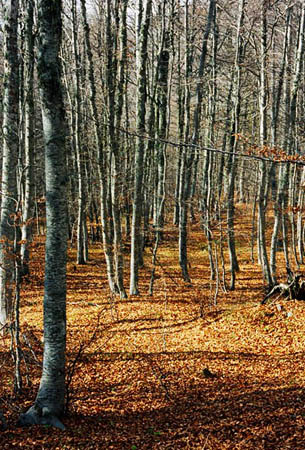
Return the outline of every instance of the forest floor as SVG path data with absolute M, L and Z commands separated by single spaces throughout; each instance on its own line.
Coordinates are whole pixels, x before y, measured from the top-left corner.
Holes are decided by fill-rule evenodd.
M 13 362 L 8 350 L 9 338 L 0 340 L 0 404 L 8 423 L 8 429 L 0 432 L 0 448 L 57 449 L 204 449 L 208 450 L 227 449 L 305 449 L 305 372 L 304 368 L 305 302 L 275 299 L 263 307 L 260 303 L 264 296 L 260 266 L 251 263 L 250 247 L 251 237 L 250 219 L 239 204 L 239 223 L 237 227 L 237 249 L 240 265 L 235 291 L 225 293 L 220 289 L 216 304 L 211 284 L 207 250 L 204 235 L 198 224 L 190 226 L 189 251 L 191 287 L 183 283 L 178 265 L 177 232 L 172 226 L 167 229 L 158 256 L 157 277 L 153 296 L 147 295 L 150 277 L 151 251 L 145 250 L 145 265 L 140 274 L 140 296 L 121 300 L 109 297 L 103 252 L 100 244 L 90 250 L 90 260 L 87 265 L 75 266 L 75 250 L 69 250 L 67 313 L 67 372 L 74 365 L 75 372 L 69 387 L 69 411 L 64 419 L 65 431 L 39 426 L 23 429 L 15 427 L 18 415 L 33 403 L 39 384 L 42 355 L 42 315 L 44 246 L 42 237 L 36 238 L 32 253 L 31 278 L 21 289 L 21 327 L 25 360 L 22 364 L 24 391 L 17 399 L 13 393 Z

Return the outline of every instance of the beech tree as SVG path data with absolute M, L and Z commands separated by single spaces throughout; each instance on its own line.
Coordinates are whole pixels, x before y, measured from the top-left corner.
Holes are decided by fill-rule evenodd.
M 13 288 L 14 266 L 14 243 L 15 227 L 14 214 L 16 210 L 17 195 L 16 172 L 18 150 L 19 96 L 18 57 L 18 46 L 17 42 L 18 32 L 18 22 L 19 0 L 11 0 L 4 3 L 4 74 L 3 97 L 3 120 L 2 124 L 3 142 L 2 169 L 1 192 L 2 199 L 1 204 L 0 229 L 0 329 L 6 324 L 12 305 Z
M 59 56 L 59 51 L 61 43 L 62 25 L 61 13 L 62 5 L 61 0 L 38 0 L 39 35 L 38 60 L 38 72 L 42 109 L 45 155 L 46 207 L 47 230 L 44 299 L 44 350 L 42 375 L 36 399 L 33 406 L 19 418 L 19 425 L 42 424 L 52 425 L 64 429 L 63 425 L 59 419 L 64 414 L 65 396 L 65 355 L 66 333 L 66 262 L 67 240 L 67 219 L 66 188 L 67 182 L 65 150 L 67 131 L 61 85 L 61 64 Z
M 143 179 L 144 142 L 143 135 L 145 133 L 146 95 L 146 86 L 147 82 L 146 73 L 147 49 L 148 43 L 148 34 L 152 4 L 152 0 L 137 0 L 136 45 L 137 84 L 137 104 L 136 119 L 137 141 L 135 154 L 134 171 L 133 211 L 132 215 L 131 246 L 130 281 L 130 295 L 135 295 L 139 294 L 138 285 L 138 280 L 139 262 L 141 255 L 142 236 L 141 229 L 143 189 L 142 183 Z
M 276 257 L 281 237 L 287 266 L 302 263 L 304 248 L 303 192 L 300 188 L 305 176 L 296 168 L 291 171 L 293 161 L 279 163 L 270 157 L 259 161 L 247 161 L 242 153 L 255 149 L 258 155 L 271 149 L 276 159 L 282 151 L 293 157 L 302 151 L 302 118 L 304 114 L 304 2 L 279 0 L 274 3 L 262 0 L 258 12 L 250 1 L 238 0 L 229 4 L 221 0 L 137 0 L 95 0 L 96 15 L 87 10 L 87 0 L 70 0 L 67 5 L 64 45 L 60 56 L 64 60 L 65 106 L 70 121 L 71 151 L 67 158 L 72 168 L 69 174 L 69 223 L 77 224 L 77 263 L 85 263 L 88 255 L 87 231 L 92 230 L 92 241 L 97 242 L 92 228 L 97 227 L 102 235 L 110 293 L 126 298 L 126 261 L 130 255 L 130 295 L 139 294 L 139 270 L 145 259 L 145 245 L 151 244 L 154 271 L 158 263 L 157 252 L 170 213 L 180 231 L 177 241 L 182 278 L 189 283 L 191 279 L 187 235 L 196 218 L 200 217 L 203 232 L 202 239 L 210 260 L 211 278 L 215 277 L 218 243 L 226 237 L 233 290 L 238 269 L 238 252 L 235 245 L 235 211 L 239 209 L 238 201 L 253 202 L 253 219 L 252 242 L 256 243 L 265 283 L 270 287 L 276 283 Z M 1 323 L 5 323 L 10 302 L 13 260 L 14 217 L 17 195 L 22 207 L 21 258 L 25 273 L 28 268 L 31 219 L 33 215 L 33 191 L 43 195 L 45 188 L 38 170 L 43 167 L 39 152 L 41 135 L 39 102 L 35 102 L 36 75 L 34 71 L 35 1 L 19 0 L 25 10 L 18 49 L 17 21 L 18 1 L 4 2 L 4 20 L 3 146 L 0 261 Z M 272 240 L 270 244 L 267 233 L 270 198 L 274 212 Z M 16 177 L 12 175 L 17 164 L 21 174 L 21 192 L 16 194 Z M 214 222 L 224 235 L 215 242 Z M 23 55 L 21 68 L 18 72 L 18 51 Z M 37 153 L 33 175 L 33 147 Z
M 260 80 L 259 99 L 260 121 L 260 127 L 259 131 L 261 148 L 263 149 L 267 139 L 267 88 L 266 84 L 267 70 L 267 2 L 262 0 L 261 9 L 261 32 L 260 36 L 261 44 L 261 49 Z M 272 280 L 268 258 L 267 254 L 265 234 L 266 227 L 265 220 L 265 211 L 267 200 L 265 194 L 269 194 L 266 189 L 267 177 L 266 161 L 260 161 L 260 169 L 258 201 L 258 248 L 259 258 L 263 271 L 263 275 L 269 287 L 272 287 Z
M 25 43 L 24 47 L 25 51 L 24 62 L 24 164 L 24 178 L 23 182 L 22 205 L 21 250 L 20 248 L 21 258 L 22 272 L 23 276 L 29 272 L 29 247 L 32 239 L 33 227 L 34 205 L 34 119 L 35 115 L 34 100 L 34 66 L 35 62 L 34 53 L 34 32 L 33 28 L 34 16 L 34 0 L 23 0 L 23 10 L 25 18 Z

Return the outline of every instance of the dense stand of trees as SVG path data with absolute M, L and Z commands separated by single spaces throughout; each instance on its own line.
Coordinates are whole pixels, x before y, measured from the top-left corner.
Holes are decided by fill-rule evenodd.
M 153 291 L 158 247 L 162 242 L 164 226 L 172 222 L 177 228 L 181 276 L 186 283 L 191 283 L 188 256 L 188 228 L 191 221 L 200 220 L 207 244 L 212 278 L 219 277 L 220 263 L 223 271 L 223 290 L 227 287 L 225 258 L 228 254 L 230 278 L 228 288 L 234 289 L 239 266 L 236 248 L 235 209 L 238 201 L 252 205 L 253 217 L 252 246 L 257 239 L 257 258 L 262 268 L 262 280 L 271 290 L 277 281 L 277 251 L 282 247 L 288 268 L 299 267 L 304 258 L 304 92 L 304 1 L 264 0 L 255 3 L 244 0 L 95 0 L 92 5 L 85 1 L 10 0 L 3 2 L 2 33 L 4 74 L 2 84 L 2 161 L 0 235 L 0 326 L 18 334 L 17 313 L 14 302 L 14 287 L 22 276 L 29 275 L 29 248 L 36 221 L 44 223 L 43 206 L 46 201 L 45 355 L 42 381 L 35 404 L 21 422 L 62 424 L 55 419 L 63 412 L 64 384 L 65 288 L 65 254 L 67 235 L 77 247 L 77 264 L 86 264 L 90 255 L 90 243 L 102 241 L 111 294 L 127 298 L 127 259 L 130 263 L 129 295 L 140 295 L 143 253 L 148 243 L 152 249 L 151 295 Z M 271 242 L 266 237 L 266 223 L 273 229 Z M 266 217 L 270 210 L 273 216 L 272 221 Z M 130 258 L 125 257 L 130 248 Z

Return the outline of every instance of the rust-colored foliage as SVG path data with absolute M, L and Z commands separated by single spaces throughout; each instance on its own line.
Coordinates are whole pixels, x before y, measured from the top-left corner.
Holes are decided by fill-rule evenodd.
M 166 230 L 167 241 L 161 245 L 159 253 L 160 264 L 153 297 L 147 295 L 150 276 L 150 252 L 146 252 L 146 265 L 141 274 L 141 296 L 122 300 L 109 297 L 102 249 L 98 245 L 91 250 L 89 265 L 75 267 L 75 252 L 70 252 L 68 266 L 68 295 L 67 302 L 68 324 L 67 348 L 68 372 L 75 361 L 74 376 L 69 387 L 70 397 L 69 411 L 63 422 L 68 428 L 64 432 L 42 426 L 19 430 L 14 426 L 19 413 L 31 405 L 38 388 L 42 352 L 43 242 L 37 239 L 33 250 L 30 280 L 23 285 L 22 298 L 22 323 L 23 347 L 27 366 L 22 365 L 23 375 L 27 373 L 31 382 L 18 399 L 13 397 L 13 363 L 8 351 L 9 339 L 1 341 L 0 368 L 1 373 L 0 404 L 8 423 L 8 429 L 0 432 L 0 449 L 22 448 L 37 449 L 180 449 L 305 449 L 304 418 L 305 382 L 304 359 L 305 303 L 280 299 L 263 306 L 259 304 L 264 295 L 261 283 L 261 268 L 250 263 L 249 232 L 246 222 L 239 224 L 238 249 L 241 269 L 235 291 L 224 294 L 220 291 L 216 307 L 211 295 L 207 252 L 204 248 L 204 234 L 197 223 L 190 232 L 190 254 L 192 286 L 184 286 L 177 262 L 177 247 L 174 228 Z M 82 348 L 79 359 L 75 360 L 81 344 Z M 198 314 L 203 304 L 203 318 Z M 243 210 L 239 217 L 246 220 Z

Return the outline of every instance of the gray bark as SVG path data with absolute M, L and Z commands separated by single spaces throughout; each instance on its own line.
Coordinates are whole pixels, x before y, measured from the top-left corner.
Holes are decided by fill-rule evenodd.
M 214 280 L 218 273 L 216 259 L 214 264 L 213 247 L 213 236 L 211 230 L 212 221 L 211 223 L 212 207 L 215 201 L 214 195 L 213 182 L 214 154 L 208 150 L 206 153 L 203 172 L 202 189 L 202 221 L 208 245 L 208 251 L 210 264 L 211 280 Z M 216 112 L 217 90 L 217 67 L 216 63 L 218 39 L 218 35 L 216 23 L 216 7 L 215 9 L 213 19 L 213 47 L 212 70 L 212 79 L 210 83 L 208 110 L 208 126 L 206 136 L 206 146 L 214 148 L 215 143 L 215 126 Z M 214 253 L 217 255 L 217 246 Z
M 236 51 L 234 69 L 233 92 L 233 101 L 234 105 L 232 115 L 232 120 L 230 146 L 231 154 L 228 160 L 228 176 L 227 199 L 228 203 L 227 210 L 228 236 L 228 242 L 230 262 L 231 281 L 230 286 L 231 291 L 235 288 L 235 281 L 236 273 L 239 269 L 236 252 L 235 243 L 234 217 L 235 213 L 234 199 L 235 191 L 236 159 L 236 154 L 238 146 L 238 141 L 237 137 L 240 130 L 241 86 L 241 65 L 243 57 L 242 29 L 244 18 L 244 10 L 245 0 L 239 0 L 239 14 L 237 23 L 236 46 Z
M 284 38 L 281 65 L 277 88 L 273 87 L 273 96 L 274 101 L 272 109 L 271 132 L 271 141 L 273 146 L 277 146 L 278 136 L 278 125 L 280 106 L 280 102 L 283 91 L 283 85 L 285 77 L 285 73 L 287 64 L 287 55 L 290 44 L 291 24 L 291 14 L 292 8 L 288 7 L 286 13 L 285 31 Z M 277 284 L 276 273 L 276 258 L 278 235 L 280 229 L 284 191 L 287 176 L 284 174 L 288 169 L 281 165 L 279 172 L 278 179 L 278 186 L 277 195 L 274 204 L 274 223 L 270 251 L 270 268 L 273 284 Z M 275 74 L 273 74 L 273 86 L 275 85 Z
M 107 193 L 108 189 L 106 175 L 106 164 L 103 145 L 102 130 L 100 123 L 100 119 L 97 107 L 97 100 L 93 58 L 91 47 L 90 34 L 90 29 L 87 19 L 86 4 L 85 0 L 81 0 L 81 6 L 83 25 L 85 37 L 88 65 L 88 76 L 90 95 L 89 99 L 93 123 L 95 143 L 97 152 L 98 170 L 101 195 L 101 213 L 102 229 L 103 243 L 106 262 L 109 286 L 112 293 L 117 293 L 118 290 L 115 278 L 115 273 L 113 251 L 112 245 L 113 241 L 111 233 L 111 227 L 108 218 L 108 197 Z
M 187 244 L 187 219 L 188 209 L 187 200 L 189 196 L 190 183 L 186 184 L 187 160 L 187 148 L 184 144 L 182 147 L 179 180 L 179 229 L 179 263 L 181 268 L 184 281 L 189 283 L 190 279 L 188 271 Z M 189 140 L 191 116 L 190 105 L 191 98 L 190 83 L 192 71 L 193 55 L 193 37 L 190 30 L 189 19 L 189 1 L 187 0 L 185 7 L 185 37 L 186 41 L 185 58 L 185 78 L 184 101 L 183 110 L 184 114 L 183 119 L 183 139 L 186 144 Z
M 137 71 L 137 103 L 136 120 L 137 140 L 135 153 L 134 170 L 134 180 L 133 203 L 131 241 L 130 281 L 130 295 L 135 295 L 139 294 L 138 285 L 138 278 L 140 254 L 142 253 L 141 221 L 142 209 L 142 191 L 144 151 L 145 146 L 143 137 L 142 136 L 145 132 L 146 100 L 146 68 L 149 24 L 152 4 L 152 0 L 145 0 L 144 6 L 142 0 L 138 0 L 137 5 L 137 26 L 136 37 L 137 41 L 136 45 Z
M 198 73 L 198 82 L 196 88 L 196 102 L 194 111 L 192 135 L 191 138 L 191 146 L 184 150 L 181 168 L 180 184 L 181 182 L 179 213 L 179 261 L 181 268 L 183 277 L 186 282 L 190 282 L 190 278 L 188 272 L 187 243 L 187 231 L 188 209 L 188 203 L 191 191 L 191 183 L 192 167 L 195 154 L 194 150 L 196 145 L 198 145 L 202 107 L 203 87 L 203 78 L 206 60 L 209 35 L 214 16 L 214 12 L 216 5 L 215 0 L 210 0 L 207 21 L 203 37 L 201 51 Z M 186 114 L 189 114 L 190 94 L 188 89 L 185 95 L 187 104 L 185 108 Z M 189 134 L 187 119 L 186 124 L 185 135 Z
M 19 417 L 19 425 L 42 424 L 52 425 L 64 430 L 63 425 L 58 418 L 64 413 L 65 397 L 65 356 L 66 334 L 66 263 L 67 241 L 67 218 L 66 189 L 67 181 L 65 147 L 67 131 L 61 85 L 61 75 L 59 53 L 62 27 L 61 16 L 61 0 L 39 0 L 38 4 L 39 22 L 39 39 L 38 72 L 40 87 L 45 147 L 46 210 L 47 227 L 44 304 L 44 350 L 42 375 L 38 392 L 34 405 L 24 414 Z
M 11 0 L 4 3 L 4 79 L 3 102 L 3 121 L 2 125 L 3 143 L 1 194 L 2 198 L 1 205 L 0 232 L 0 328 L 6 324 L 12 305 L 12 297 L 14 270 L 13 250 L 14 232 L 14 213 L 16 209 L 16 170 L 18 150 L 18 110 L 19 106 L 18 93 L 18 52 L 17 39 L 19 0 Z
M 266 16 L 267 12 L 267 5 L 266 0 L 262 0 L 261 11 L 261 54 L 260 77 L 260 93 L 259 98 L 260 120 L 260 145 L 262 150 L 266 144 L 267 134 L 267 88 L 266 84 L 267 68 L 267 20 Z M 272 287 L 272 280 L 268 258 L 267 254 L 265 234 L 265 210 L 267 201 L 265 197 L 266 189 L 267 177 L 266 162 L 261 160 L 260 165 L 260 173 L 258 199 L 258 249 L 264 277 L 269 287 Z
M 178 110 L 177 117 L 177 133 L 179 142 L 183 142 L 184 128 L 184 93 L 182 85 L 181 62 L 181 45 L 180 32 L 176 40 L 178 40 L 177 44 L 178 48 L 177 53 L 178 53 L 177 60 L 178 71 L 177 78 L 178 78 L 177 85 L 177 106 Z M 180 145 L 178 156 L 176 173 L 175 194 L 175 205 L 173 221 L 174 225 L 178 226 L 179 222 L 179 193 L 180 183 L 181 167 L 183 151 L 183 147 Z
M 169 51 L 169 33 L 165 29 L 165 23 L 163 26 L 163 38 L 159 56 L 157 82 L 157 97 L 158 111 L 157 116 L 159 120 L 157 134 L 158 132 L 157 157 L 157 178 L 156 201 L 156 212 L 154 220 L 154 223 L 158 233 L 160 234 L 159 238 L 162 238 L 162 229 L 164 225 L 164 212 L 165 194 L 164 187 L 166 148 L 166 144 L 161 141 L 166 140 L 167 132 L 168 104 L 168 88 L 169 66 L 169 60 L 170 56 Z
M 29 272 L 28 263 L 29 265 L 29 247 L 32 237 L 32 223 L 34 215 L 34 203 L 33 199 L 34 191 L 34 106 L 34 95 L 33 91 L 34 77 L 34 37 L 33 30 L 34 12 L 33 1 L 29 1 L 26 6 L 25 31 L 25 63 L 24 86 L 25 95 L 24 104 L 24 129 L 24 164 L 25 168 L 24 177 L 24 189 L 22 213 L 21 242 L 20 255 L 21 253 L 21 274 L 24 275 Z
M 297 97 L 300 85 L 300 80 L 304 48 L 304 12 L 305 6 L 303 1 L 299 32 L 298 48 L 296 52 L 296 59 L 295 70 L 292 82 L 292 88 L 290 91 L 289 52 L 291 41 L 291 12 L 290 7 L 287 11 L 286 26 L 282 66 L 282 73 L 285 73 L 285 122 L 283 142 L 283 148 L 287 147 L 289 154 L 293 154 L 295 142 L 296 112 Z M 282 227 L 283 239 L 283 244 L 286 264 L 289 268 L 289 258 L 287 236 L 287 214 L 288 200 L 287 187 L 289 184 L 289 165 L 284 163 L 281 167 L 279 177 L 277 197 L 275 205 L 275 218 L 271 246 L 270 263 L 273 282 L 276 283 L 276 252 L 279 229 Z M 277 108 L 280 106 L 277 103 Z
M 86 253 L 86 247 L 84 229 L 86 225 L 85 202 L 84 173 L 84 168 L 81 138 L 81 124 L 82 120 L 81 113 L 81 96 L 80 61 L 78 40 L 76 0 L 72 0 L 72 40 L 73 48 L 74 70 L 74 94 L 73 98 L 74 104 L 74 113 L 75 117 L 73 122 L 74 126 L 73 135 L 74 149 L 76 153 L 77 173 L 78 186 L 77 197 L 78 202 L 77 225 L 77 264 L 84 264 L 87 262 Z
M 115 266 L 116 284 L 121 298 L 127 298 L 124 286 L 124 266 L 120 202 L 120 188 L 123 178 L 123 160 L 120 147 L 120 130 L 122 115 L 125 80 L 125 73 L 127 45 L 127 30 L 126 26 L 127 4 L 126 0 L 124 2 L 121 17 L 119 33 L 120 48 L 119 49 L 120 55 L 118 77 L 119 80 L 116 87 L 117 59 L 113 41 L 116 41 L 115 36 L 112 30 L 110 1 L 107 0 L 107 16 L 106 35 L 107 57 L 107 81 L 109 117 L 109 121 L 108 125 L 109 135 L 110 153 L 113 155 L 111 167 L 111 194 L 113 225 L 114 247 Z M 119 21 L 118 10 L 118 5 L 116 5 L 117 14 L 116 21 Z M 117 93 L 117 99 L 114 97 Z

